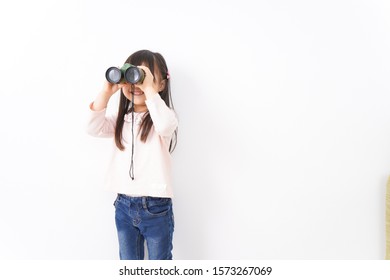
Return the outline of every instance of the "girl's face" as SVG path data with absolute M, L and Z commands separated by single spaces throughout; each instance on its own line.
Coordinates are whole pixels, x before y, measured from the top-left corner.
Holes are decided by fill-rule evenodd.
M 133 95 L 134 93 L 134 108 L 136 112 L 143 112 L 147 110 L 145 102 L 146 98 L 144 93 L 137 85 L 133 85 L 126 83 L 122 88 L 123 93 L 127 99 L 132 100 Z
M 146 102 L 145 104 L 146 98 L 146 97 L 144 93 L 137 85 L 134 85 L 127 83 L 122 87 L 123 95 L 124 93 L 125 97 L 131 101 L 134 94 L 134 111 L 137 112 L 145 112 L 147 111 Z M 162 89 L 163 84 L 162 82 L 161 75 L 158 70 L 156 66 L 154 70 L 155 73 L 153 74 L 155 79 L 154 84 L 159 85 L 154 88 L 158 88 L 160 92 L 163 88 Z M 140 65 L 146 66 L 144 63 Z

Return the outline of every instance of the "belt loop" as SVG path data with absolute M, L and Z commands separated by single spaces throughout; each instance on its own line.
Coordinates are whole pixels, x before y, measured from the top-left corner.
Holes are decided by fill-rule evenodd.
M 142 204 L 145 209 L 146 207 L 147 203 L 146 205 L 147 199 L 144 195 L 142 198 Z

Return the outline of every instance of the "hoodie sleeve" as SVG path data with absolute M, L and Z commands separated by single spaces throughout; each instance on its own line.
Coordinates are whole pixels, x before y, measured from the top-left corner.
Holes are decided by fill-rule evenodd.
M 89 107 L 90 111 L 90 114 L 86 129 L 88 134 L 95 137 L 106 137 L 104 138 L 114 137 L 115 132 L 116 120 L 117 116 L 106 116 L 106 109 L 104 109 L 100 111 L 96 111 L 92 110 L 92 107 L 93 103 L 91 103 Z
M 176 114 L 173 110 L 169 108 L 161 98 L 159 94 L 157 94 L 150 99 L 146 100 L 146 104 L 148 108 L 151 117 L 153 121 L 155 131 L 161 136 L 168 137 L 172 135 L 178 125 L 178 120 Z

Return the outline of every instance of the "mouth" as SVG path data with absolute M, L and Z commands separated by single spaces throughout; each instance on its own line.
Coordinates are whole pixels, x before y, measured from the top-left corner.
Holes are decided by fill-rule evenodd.
M 131 93 L 135 96 L 140 96 L 144 94 L 144 92 L 140 90 L 136 90 L 129 92 Z

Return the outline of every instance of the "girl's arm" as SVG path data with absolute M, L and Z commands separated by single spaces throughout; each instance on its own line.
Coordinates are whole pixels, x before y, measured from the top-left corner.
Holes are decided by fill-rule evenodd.
M 171 137 L 178 125 L 178 120 L 176 115 L 174 111 L 168 107 L 162 99 L 159 94 L 155 94 L 150 98 L 146 100 L 146 104 L 148 108 L 150 115 L 152 119 L 155 130 L 160 136 Z
M 107 81 L 106 80 L 103 88 L 96 98 L 95 101 L 90 104 L 90 117 L 87 126 L 87 133 L 93 136 L 98 137 L 113 137 L 115 132 L 116 116 L 112 116 L 106 117 L 106 111 L 107 105 L 112 95 L 124 85 L 118 84 L 112 84 Z
M 171 137 L 178 125 L 178 121 L 175 112 L 167 106 L 158 93 L 159 89 L 164 86 L 162 81 L 160 81 L 160 84 L 153 82 L 153 75 L 150 71 L 150 69 L 144 66 L 137 66 L 144 70 L 146 75 L 144 80 L 142 84 L 138 85 L 144 93 L 146 97 L 146 101 L 145 102 L 148 108 L 150 115 L 152 119 L 155 130 L 160 136 Z

